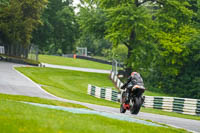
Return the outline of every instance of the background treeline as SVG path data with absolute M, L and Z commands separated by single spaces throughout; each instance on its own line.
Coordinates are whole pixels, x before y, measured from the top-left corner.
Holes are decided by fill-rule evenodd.
M 41 54 L 53 54 L 60 55 L 76 52 L 76 46 L 87 47 L 91 55 L 100 56 L 109 59 L 115 58 L 125 64 L 125 69 L 128 75 L 132 71 L 137 71 L 141 73 L 144 78 L 146 87 L 153 91 L 158 91 L 185 97 L 200 98 L 200 9 L 200 0 L 108 0 L 82 0 L 78 7 L 79 11 L 75 10 L 71 0 L 0 0 L 0 43 L 5 46 L 7 55 L 22 56 L 26 57 L 29 47 L 33 44 L 38 46 Z M 21 53 L 18 49 L 23 49 Z
M 79 35 L 79 26 L 75 15 L 74 8 L 72 5 L 72 1 L 70 0 L 49 0 L 47 5 L 41 17 L 43 24 L 38 27 L 38 29 L 33 32 L 33 38 L 32 42 L 37 45 L 38 45 L 41 51 L 40 50 L 41 53 L 50 54 L 55 54 L 60 55 L 68 53 L 73 53 L 71 52 L 75 50 L 75 42 Z
M 0 44 L 4 46 L 5 47 L 5 51 L 7 55 L 24 57 L 27 58 L 30 47 L 32 37 L 32 33 L 37 27 L 37 26 L 41 24 L 40 16 L 47 2 L 46 0 L 1 0 L 0 3 Z
M 126 65 L 126 72 L 129 73 L 133 70 L 141 73 L 145 79 L 146 86 L 151 90 L 164 92 L 184 97 L 200 98 L 200 34 L 199 30 L 200 22 L 200 0 L 123 0 L 119 1 L 113 0 L 85 0 L 82 4 L 79 15 L 80 19 L 80 27 L 82 31 L 96 36 L 96 38 L 101 38 L 109 40 L 114 48 L 123 45 L 127 48 L 127 58 L 123 61 Z

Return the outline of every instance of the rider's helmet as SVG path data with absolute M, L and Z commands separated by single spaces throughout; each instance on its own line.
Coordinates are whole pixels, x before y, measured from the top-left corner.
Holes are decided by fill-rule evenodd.
M 137 75 L 139 73 L 135 72 L 133 72 L 132 71 L 131 76 Z

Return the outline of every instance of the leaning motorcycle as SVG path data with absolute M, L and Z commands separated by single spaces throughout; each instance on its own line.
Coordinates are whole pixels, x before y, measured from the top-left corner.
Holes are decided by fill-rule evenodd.
M 128 97 L 127 88 L 121 92 L 120 105 L 120 113 L 124 113 L 127 111 L 125 110 L 130 110 L 130 113 L 133 114 L 138 114 L 142 105 L 144 101 L 144 97 L 143 94 L 145 91 L 145 90 L 144 86 L 134 85 L 136 86 L 133 86 L 130 92 L 129 97 L 129 103 L 126 103 L 126 98 Z

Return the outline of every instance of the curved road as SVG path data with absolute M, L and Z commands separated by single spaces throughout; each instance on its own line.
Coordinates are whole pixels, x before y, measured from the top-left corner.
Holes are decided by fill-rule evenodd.
M 119 113 L 119 109 L 110 107 L 108 107 L 97 105 L 86 103 L 79 102 L 65 99 L 57 97 L 49 93 L 44 90 L 38 85 L 32 81 L 31 80 L 15 70 L 14 70 L 13 66 L 22 66 L 14 63 L 2 62 L 0 60 L 0 93 L 29 96 L 34 97 L 38 97 L 50 99 L 79 104 L 83 105 L 98 111 L 102 111 L 112 113 Z M 128 112 L 124 115 L 127 115 L 131 117 L 139 118 L 161 123 L 176 127 L 177 128 L 182 128 L 192 132 L 198 132 L 200 133 L 200 121 L 187 119 L 173 117 L 155 114 L 147 113 L 140 112 L 137 116 L 133 115 L 132 115 Z
M 44 63 L 41 64 L 44 65 L 46 67 L 55 68 L 64 69 L 78 71 L 89 72 L 102 73 L 109 74 L 112 72 L 109 70 L 104 70 L 96 69 L 86 68 L 74 67 L 68 66 L 56 65 Z

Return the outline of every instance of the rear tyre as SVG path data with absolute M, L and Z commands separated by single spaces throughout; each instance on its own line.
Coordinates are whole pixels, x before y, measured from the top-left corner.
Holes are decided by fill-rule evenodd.
M 138 114 L 140 110 L 142 103 L 142 98 L 140 97 L 135 97 L 133 106 L 132 106 L 130 110 L 131 114 Z

